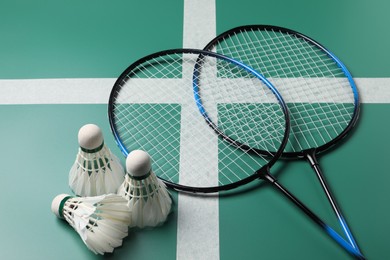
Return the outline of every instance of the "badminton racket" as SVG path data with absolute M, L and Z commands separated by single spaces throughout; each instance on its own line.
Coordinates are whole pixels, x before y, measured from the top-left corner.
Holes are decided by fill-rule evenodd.
M 290 112 L 291 126 L 289 141 L 282 156 L 295 159 L 306 158 L 316 174 L 346 236 L 353 247 L 360 252 L 359 248 L 335 198 L 324 176 L 317 159 L 317 155 L 339 143 L 351 132 L 357 121 L 359 113 L 359 97 L 357 89 L 350 73 L 342 62 L 332 53 L 320 44 L 307 36 L 289 29 L 267 25 L 249 25 L 231 29 L 219 35 L 206 46 L 204 50 L 213 50 L 221 54 L 226 55 L 242 62 L 261 72 L 280 92 L 288 106 Z
M 201 193 L 210 193 L 233 189 L 260 178 L 267 181 L 286 196 L 342 247 L 357 258 L 363 258 L 349 244 L 284 187 L 270 174 L 270 170 L 283 151 L 289 137 L 289 115 L 286 105 L 277 90 L 260 74 L 245 65 L 230 58 L 210 52 L 188 49 L 178 49 L 159 52 L 142 58 L 131 65 L 121 74 L 115 83 L 110 96 L 108 110 L 111 129 L 120 148 L 126 157 L 131 150 L 142 149 L 148 152 L 153 159 L 153 168 L 156 174 L 170 187 L 179 191 Z

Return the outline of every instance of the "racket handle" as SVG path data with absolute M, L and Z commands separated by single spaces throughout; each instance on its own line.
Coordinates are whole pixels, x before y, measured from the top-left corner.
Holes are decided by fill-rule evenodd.
M 360 249 L 355 240 L 353 235 L 348 226 L 346 221 L 341 212 L 340 208 L 337 203 L 336 200 L 332 194 L 328 184 L 325 179 L 323 174 L 316 157 L 315 153 L 316 153 L 315 149 L 311 149 L 313 150 L 310 150 L 305 154 L 306 158 L 310 164 L 316 174 L 327 197 L 332 207 L 347 238 L 351 245 L 360 253 L 361 253 Z
M 293 202 L 297 206 L 309 217 L 323 230 L 336 242 L 342 247 L 349 253 L 357 259 L 366 259 L 363 255 L 355 249 L 347 242 L 335 231 L 324 222 L 315 214 L 298 199 L 279 183 L 277 181 L 274 177 L 269 174 L 263 174 L 262 179 L 263 179 L 269 182 Z

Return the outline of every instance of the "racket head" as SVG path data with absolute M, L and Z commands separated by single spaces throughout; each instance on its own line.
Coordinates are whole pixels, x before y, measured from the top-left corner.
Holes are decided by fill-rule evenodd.
M 125 156 L 134 149 L 144 150 L 150 154 L 154 173 L 170 187 L 181 191 L 207 193 L 233 189 L 258 178 L 258 170 L 270 168 L 282 153 L 288 139 L 289 131 L 289 116 L 287 107 L 279 93 L 267 79 L 251 68 L 231 58 L 211 52 L 193 49 L 173 49 L 155 53 L 142 58 L 132 64 L 118 77 L 111 91 L 108 107 L 108 113 L 111 129 L 118 145 Z M 252 136 L 242 137 L 242 132 L 249 130 L 246 120 L 251 120 Z M 269 129 L 274 131 L 271 135 L 266 133 Z M 205 152 L 211 147 L 212 152 Z M 238 135 L 236 131 L 243 131 Z
M 289 141 L 282 156 L 289 158 L 298 158 L 303 157 L 309 152 L 321 153 L 331 148 L 349 134 L 358 121 L 360 109 L 360 103 L 358 91 L 351 74 L 343 63 L 331 52 L 318 42 L 307 36 L 291 29 L 270 25 L 247 25 L 234 28 L 222 33 L 208 43 L 204 50 L 214 51 L 233 58 L 246 64 L 261 73 L 276 87 L 283 97 L 290 111 L 291 128 Z

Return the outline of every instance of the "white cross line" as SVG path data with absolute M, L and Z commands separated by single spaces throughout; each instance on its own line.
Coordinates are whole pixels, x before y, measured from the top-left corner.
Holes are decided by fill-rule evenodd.
M 107 104 L 110 93 L 116 78 L 67 78 L 65 79 L 26 79 L 16 80 L 0 79 L 0 105 L 59 104 Z M 177 244 L 177 259 L 219 259 L 219 209 L 217 197 L 192 197 L 185 194 L 179 194 Z M 216 22 L 215 13 L 215 0 L 184 0 L 184 32 L 183 47 L 202 49 L 215 35 Z M 363 103 L 390 103 L 390 78 L 354 78 L 356 83 Z M 142 103 L 157 103 L 150 98 L 156 95 L 148 95 L 147 90 L 143 89 L 139 93 L 146 93 L 142 98 Z M 183 156 L 189 156 L 191 152 L 191 146 L 182 145 Z M 302 97 L 296 96 L 286 102 L 313 102 L 310 100 L 302 100 Z M 166 98 L 165 103 L 180 103 L 172 97 L 172 99 Z M 183 178 L 183 182 L 191 184 L 192 180 Z M 210 166 L 211 172 L 217 172 L 215 166 Z M 181 171 L 185 172 L 186 165 L 182 165 Z M 171 84 L 167 80 L 167 88 Z M 277 82 L 272 81 L 277 88 Z M 217 158 L 213 159 L 217 162 Z

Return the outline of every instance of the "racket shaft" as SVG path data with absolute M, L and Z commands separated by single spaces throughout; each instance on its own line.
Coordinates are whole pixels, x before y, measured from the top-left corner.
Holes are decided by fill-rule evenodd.
M 363 255 L 355 249 L 331 228 L 299 200 L 284 187 L 274 178 L 270 175 L 266 174 L 263 178 L 271 183 L 273 187 L 277 188 L 280 192 L 288 198 L 306 214 L 311 219 L 335 241 L 349 253 L 357 259 L 365 259 Z
M 361 252 L 348 226 L 346 221 L 341 212 L 340 208 L 337 203 L 325 179 L 321 169 L 315 156 L 314 152 L 311 154 L 307 154 L 306 157 L 307 159 L 310 163 L 317 176 L 326 195 L 333 209 L 348 240 L 353 247 L 359 252 Z

